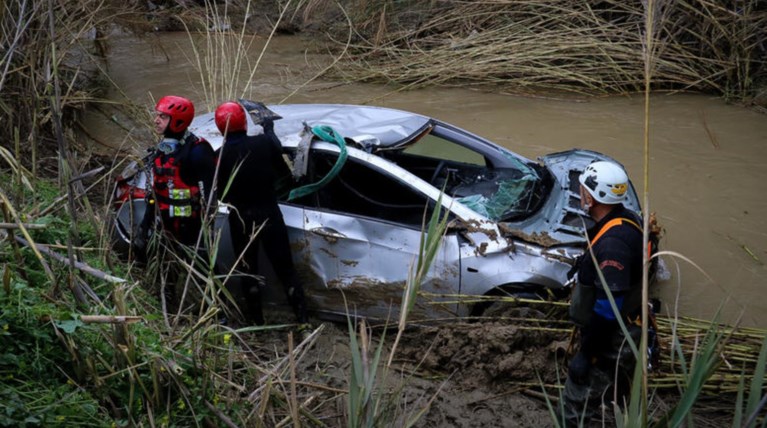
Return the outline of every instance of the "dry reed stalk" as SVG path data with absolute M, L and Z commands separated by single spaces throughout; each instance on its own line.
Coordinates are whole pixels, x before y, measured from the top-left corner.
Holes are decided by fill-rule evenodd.
M 121 315 L 80 315 L 79 319 L 85 323 L 106 323 L 110 324 L 125 323 L 129 324 L 144 321 L 143 317 L 139 316 Z
M 43 229 L 48 226 L 45 224 L 23 223 L 19 224 L 15 223 L 4 223 L 0 222 L 0 229 L 7 229 L 5 230 L 14 229 L 19 229 L 22 227 L 29 230 L 39 229 Z
M 19 229 L 26 239 L 30 247 L 43 268 L 51 284 L 55 284 L 56 282 L 53 272 L 43 258 L 41 252 L 38 247 L 34 245 L 34 241 L 26 230 L 21 222 L 21 218 L 16 211 L 10 202 L 9 198 L 4 193 L 0 188 L 0 201 L 3 205 L 3 211 L 8 213 L 11 218 L 17 221 Z
M 242 22 L 237 24 L 240 29 L 235 33 L 232 25 L 227 2 L 222 7 L 209 0 L 205 0 L 205 15 L 200 22 L 206 30 L 202 38 L 196 38 L 184 20 L 181 20 L 189 36 L 192 51 L 187 60 L 196 68 L 201 78 L 202 91 L 205 97 L 205 106 L 211 110 L 225 100 L 231 100 L 245 97 L 252 89 L 251 83 L 255 77 L 264 55 L 279 25 L 290 8 L 292 0 L 288 0 L 285 4 L 280 6 L 280 14 L 255 61 L 251 62 L 250 51 L 257 39 L 256 36 L 246 33 L 247 21 L 253 6 L 251 0 L 245 2 Z M 245 84 L 240 88 L 243 79 Z

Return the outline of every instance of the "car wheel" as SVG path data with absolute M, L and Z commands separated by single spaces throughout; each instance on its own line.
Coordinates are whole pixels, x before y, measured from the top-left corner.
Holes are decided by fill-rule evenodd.
M 493 302 L 486 308 L 482 314 L 482 318 L 488 318 L 501 320 L 518 319 L 542 319 L 546 318 L 546 314 L 542 311 L 533 307 L 526 303 L 520 303 L 501 301 Z
M 136 232 L 139 224 L 143 218 L 146 209 L 146 205 L 144 199 L 135 199 L 124 202 L 113 214 L 111 235 L 112 245 L 115 252 L 123 258 L 127 258 L 131 250 L 131 241 L 133 236 Z
M 536 300 L 545 301 L 546 292 L 539 287 L 531 285 L 521 284 L 523 285 L 512 285 L 497 289 L 490 293 L 487 297 L 497 297 L 497 300 L 489 300 L 476 304 L 473 309 L 471 315 L 479 319 L 528 318 L 533 318 L 537 319 L 546 318 L 545 309 L 537 305 L 529 303 L 532 300 Z

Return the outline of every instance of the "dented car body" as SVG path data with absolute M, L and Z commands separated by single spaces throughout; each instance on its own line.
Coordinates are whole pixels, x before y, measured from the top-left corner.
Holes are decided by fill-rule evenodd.
M 288 229 L 295 263 L 305 287 L 310 310 L 319 314 L 345 316 L 347 312 L 374 319 L 396 318 L 410 271 L 418 256 L 424 223 L 438 206 L 449 222 L 412 314 L 413 319 L 439 319 L 470 315 L 482 306 L 462 297 L 507 293 L 527 295 L 542 293 L 546 290 L 561 291 L 572 263 L 585 249 L 577 176 L 592 161 L 610 159 L 605 155 L 585 150 L 573 150 L 544 156 L 536 163 L 467 131 L 429 117 L 398 110 L 366 106 L 306 104 L 268 106 L 283 118 L 275 122 L 275 131 L 298 179 L 288 176 L 281 181 L 281 209 Z M 214 125 L 212 112 L 195 118 L 191 130 L 219 147 L 223 139 Z M 307 150 L 305 126 L 328 126 L 345 139 L 345 146 L 314 138 Z M 290 191 L 325 179 L 326 183 L 313 192 L 290 198 Z M 225 267 L 235 260 L 227 239 L 222 240 L 220 252 Z M 638 199 L 632 185 L 626 206 L 639 212 Z M 118 219 L 118 228 L 126 229 L 130 216 L 124 213 Z M 228 231 L 225 215 L 217 220 L 219 230 Z M 251 123 L 249 132 L 258 133 L 260 127 Z M 338 170 L 339 157 L 346 159 Z

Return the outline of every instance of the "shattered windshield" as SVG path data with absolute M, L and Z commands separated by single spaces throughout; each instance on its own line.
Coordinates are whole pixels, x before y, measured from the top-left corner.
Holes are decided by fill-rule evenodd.
M 506 221 L 523 218 L 532 213 L 537 207 L 540 198 L 535 197 L 540 179 L 536 171 L 515 158 L 511 158 L 515 164 L 515 168 L 507 168 L 490 170 L 475 179 L 473 184 L 465 185 L 456 189 L 456 195 L 461 203 L 495 221 Z M 467 195 L 461 197 L 461 193 Z
M 398 152 L 385 154 L 385 156 L 458 200 L 473 210 L 495 221 L 505 221 L 520 220 L 529 216 L 539 207 L 544 195 L 541 176 L 538 170 L 508 152 L 486 147 L 482 148 L 493 152 L 484 154 L 474 147 L 467 147 L 470 143 L 460 144 L 431 132 Z

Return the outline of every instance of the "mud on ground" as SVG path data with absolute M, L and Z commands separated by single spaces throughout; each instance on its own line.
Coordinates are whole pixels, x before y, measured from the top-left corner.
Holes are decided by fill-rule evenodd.
M 543 384 L 556 384 L 558 367 L 562 368 L 562 361 L 557 362 L 557 351 L 562 340 L 561 334 L 545 333 L 501 322 L 478 322 L 474 323 L 459 323 L 437 327 L 424 328 L 408 332 L 397 354 L 421 373 L 435 373 L 444 379 L 444 385 L 423 385 L 425 395 L 436 395 L 436 399 L 423 419 L 421 426 L 489 427 L 495 426 L 540 427 L 551 425 L 551 417 L 541 393 Z
M 568 333 L 542 331 L 505 322 L 456 323 L 438 326 L 413 328 L 405 333 L 401 339 L 385 382 L 387 393 L 398 406 L 393 412 L 401 418 L 410 418 L 423 409 L 429 407 L 415 426 L 422 427 L 545 427 L 553 425 L 542 390 L 542 384 L 547 385 L 549 393 L 555 401 L 559 393 L 551 386 L 564 377 L 564 351 L 569 340 Z M 324 322 L 312 346 L 297 363 L 297 378 L 306 385 L 321 385 L 323 389 L 307 389 L 306 394 L 321 394 L 324 398 L 313 401 L 331 403 L 311 411 L 315 415 L 322 414 L 321 420 L 329 426 L 346 425 L 341 415 L 346 412 L 346 396 L 329 390 L 348 390 L 351 370 L 351 356 L 348 327 L 342 323 Z M 252 336 L 265 358 L 287 352 L 287 333 L 284 329 Z M 385 365 L 396 336 L 396 330 L 374 329 L 372 335 L 374 340 L 370 354 L 372 360 L 378 342 L 385 333 L 380 367 Z M 290 314 L 271 314 L 281 322 L 290 323 Z
M 386 403 L 393 403 L 392 416 L 384 419 L 392 426 L 401 426 L 423 411 L 414 426 L 423 428 L 452 427 L 470 428 L 511 427 L 555 427 L 544 392 L 544 388 L 552 406 L 557 409 L 560 391 L 557 386 L 565 383 L 567 362 L 566 353 L 571 338 L 569 329 L 549 319 L 537 326 L 515 319 L 501 318 L 470 322 L 453 322 L 435 326 L 413 327 L 404 333 L 395 352 L 390 371 L 379 370 L 376 385 L 382 385 Z M 352 361 L 348 327 L 345 322 L 337 323 L 312 319 L 315 335 L 304 343 L 311 346 L 297 357 L 295 378 L 299 384 L 297 399 L 317 419 L 306 426 L 346 426 L 347 403 Z M 263 362 L 283 359 L 288 351 L 288 327 L 251 334 L 248 343 Z M 720 401 L 729 399 L 724 395 L 710 395 L 701 396 L 692 414 L 696 426 L 709 428 L 731 425 L 732 415 L 723 410 Z M 368 359 L 373 360 L 378 345 L 383 337 L 384 346 L 379 367 L 385 366 L 397 333 L 396 329 L 368 328 L 367 333 L 373 336 Z M 651 414 L 656 417 L 670 410 L 678 398 L 675 390 L 652 391 L 649 404 Z M 272 325 L 293 323 L 293 318 L 289 311 L 271 307 L 266 309 L 267 322 Z M 606 409 L 602 419 L 593 421 L 594 426 L 615 426 L 612 410 Z M 288 389 L 289 375 L 282 374 L 282 388 Z M 296 345 L 300 342 L 299 335 L 294 333 Z M 262 385 L 250 385 L 254 390 Z M 531 313 L 516 313 L 523 316 Z

